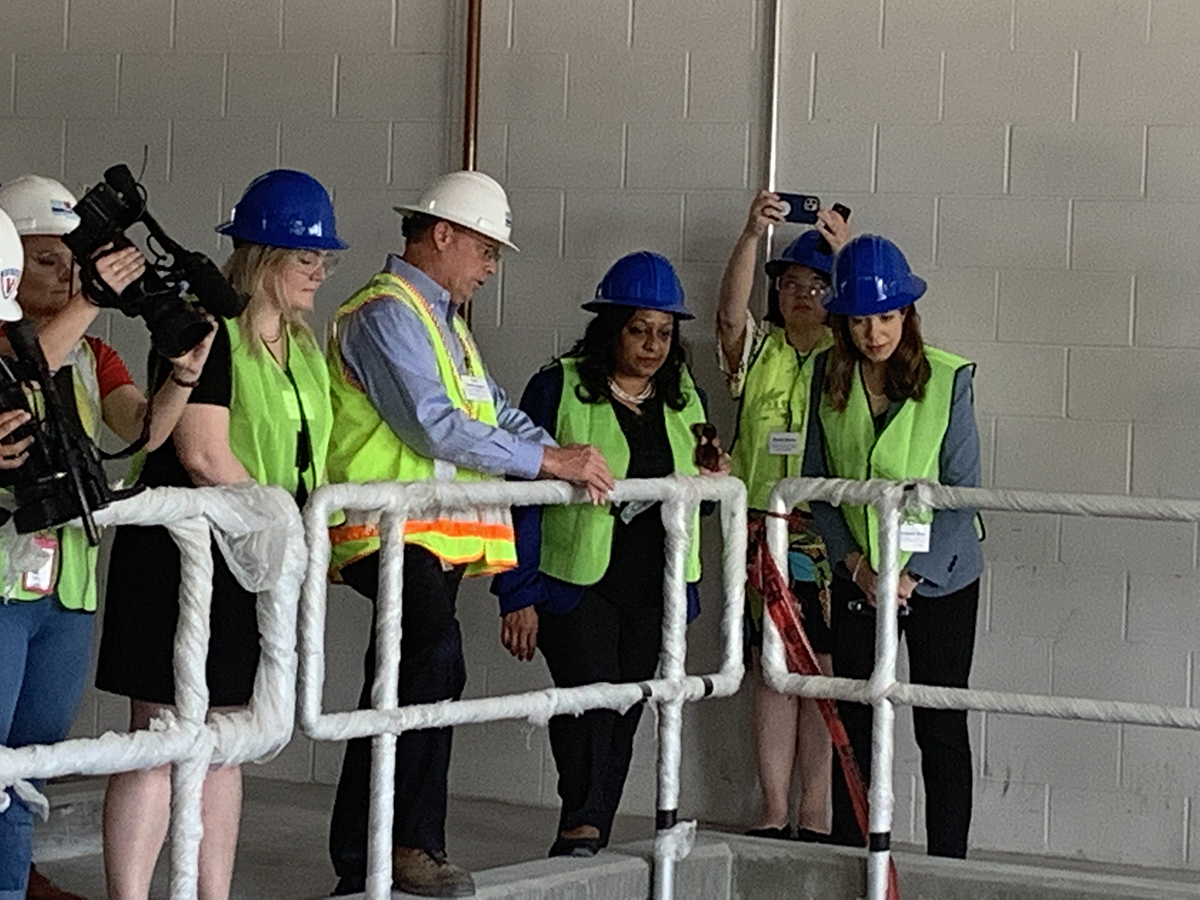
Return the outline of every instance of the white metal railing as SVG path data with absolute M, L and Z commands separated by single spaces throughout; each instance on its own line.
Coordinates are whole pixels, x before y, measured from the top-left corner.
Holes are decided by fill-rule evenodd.
M 391 840 L 397 735 L 407 730 L 513 719 L 545 725 L 552 716 L 601 709 L 624 711 L 642 701 L 658 706 L 658 816 L 655 849 L 654 896 L 660 900 L 673 898 L 675 862 L 690 853 L 696 823 L 677 821 L 683 703 L 734 694 L 743 676 L 742 625 L 746 544 L 746 498 L 744 484 L 730 477 L 673 477 L 619 481 L 611 495 L 614 502 L 637 500 L 661 501 L 666 534 L 663 635 L 659 677 L 641 683 L 597 684 L 456 701 L 398 706 L 404 521 L 429 509 L 459 509 L 483 506 L 546 505 L 589 502 L 586 494 L 563 482 L 388 483 L 328 485 L 314 492 L 303 514 L 310 553 L 300 611 L 299 720 L 302 731 L 314 740 L 329 741 L 370 736 L 372 740 L 368 851 L 367 898 L 381 900 L 391 896 Z M 376 633 L 377 666 L 372 691 L 372 710 L 326 713 L 321 708 L 325 671 L 324 641 L 330 548 L 327 526 L 331 512 L 341 509 L 379 513 L 382 541 Z M 701 500 L 720 500 L 723 553 L 722 661 L 718 673 L 688 676 L 685 670 L 686 581 L 684 563 L 691 538 L 691 519 Z
M 292 499 L 281 488 L 241 486 L 198 489 L 163 488 L 146 491 L 96 513 L 99 525 L 165 525 L 181 552 L 180 616 L 175 639 L 174 660 L 177 714 L 157 719 L 148 730 L 15 748 L 0 747 L 0 804 L 9 802 L 3 789 L 10 786 L 26 802 L 43 809 L 45 801 L 28 781 L 71 774 L 100 775 L 172 764 L 170 895 L 174 900 L 194 900 L 197 896 L 202 787 L 209 766 L 269 759 L 290 741 L 294 719 L 296 663 L 295 642 L 297 604 L 305 554 L 299 514 Z M 272 583 L 259 593 L 256 609 L 262 649 L 251 700 L 246 710 L 209 715 L 205 668 L 208 647 L 212 573 L 209 527 L 247 549 L 247 558 L 270 559 Z
M 767 682 L 777 691 L 811 697 L 823 697 L 869 704 L 874 707 L 869 798 L 869 832 L 890 837 L 894 800 L 892 786 L 895 705 L 981 711 L 1200 730 L 1200 709 L 1151 704 L 930 686 L 898 682 L 895 677 L 898 648 L 897 606 L 899 533 L 902 517 L 930 509 L 984 509 L 1154 520 L 1200 522 L 1200 502 L 1131 497 L 949 487 L 926 482 L 857 481 L 797 478 L 780 481 L 771 495 L 770 510 L 784 514 L 798 502 L 818 500 L 835 504 L 870 504 L 879 512 L 881 561 L 876 597 L 877 609 L 891 613 L 876 616 L 875 668 L 869 680 L 797 675 L 787 671 L 782 642 L 773 622 L 764 630 L 763 667 Z M 885 900 L 890 849 L 868 852 L 867 900 Z M 786 573 L 787 523 L 774 515 L 767 522 L 768 544 L 776 564 Z

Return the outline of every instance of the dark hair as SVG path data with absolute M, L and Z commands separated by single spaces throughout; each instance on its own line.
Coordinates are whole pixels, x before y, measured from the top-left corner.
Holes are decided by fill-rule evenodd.
M 785 262 L 784 265 L 775 268 L 775 275 L 769 275 L 768 287 L 767 308 L 764 320 L 779 327 L 785 327 L 786 324 L 782 316 L 779 305 L 779 294 L 776 284 L 777 279 L 793 266 L 807 268 L 822 279 L 828 287 L 832 280 L 828 274 L 799 263 Z
M 407 245 L 421 241 L 434 227 L 441 220 L 434 216 L 421 212 L 411 212 L 405 214 L 402 221 L 401 231 Z
M 920 317 L 911 303 L 899 311 L 905 315 L 899 345 L 886 363 L 884 389 L 889 401 L 901 401 L 907 399 L 922 400 L 931 372 L 925 353 L 920 328 Z M 834 339 L 827 370 L 825 388 L 834 409 L 840 412 L 845 410 L 849 398 L 856 365 L 866 359 L 852 339 L 848 315 L 830 314 L 830 325 Z
M 616 367 L 617 349 L 621 333 L 638 308 L 630 306 L 615 305 L 601 308 L 587 326 L 584 334 L 566 355 L 576 359 L 580 382 L 576 389 L 577 398 L 583 403 L 599 403 L 612 398 L 608 382 Z M 688 404 L 681 385 L 681 373 L 687 361 L 686 350 L 680 338 L 679 319 L 675 315 L 670 348 L 666 359 L 653 377 L 656 394 L 673 410 L 681 410 Z

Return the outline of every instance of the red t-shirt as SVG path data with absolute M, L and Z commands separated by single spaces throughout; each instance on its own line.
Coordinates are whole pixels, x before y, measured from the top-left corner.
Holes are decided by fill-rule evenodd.
M 124 363 L 116 351 L 100 339 L 90 335 L 85 335 L 85 339 L 88 343 L 97 361 L 97 378 L 101 400 L 114 390 L 126 384 L 134 383 Z

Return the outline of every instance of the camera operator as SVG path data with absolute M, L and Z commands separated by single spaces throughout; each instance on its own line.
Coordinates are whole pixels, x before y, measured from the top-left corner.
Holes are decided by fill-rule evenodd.
M 140 481 L 149 486 L 202 486 L 251 481 L 284 487 L 302 506 L 310 492 L 324 481 L 326 453 L 332 426 L 328 371 L 322 350 L 304 318 L 344 242 L 337 237 L 332 202 L 320 182 L 305 173 L 280 169 L 255 179 L 235 206 L 231 220 L 216 229 L 234 239 L 234 251 L 223 268 L 230 285 L 250 298 L 239 318 L 221 321 L 210 357 L 169 444 L 148 456 Z M 120 526 L 114 539 L 96 683 L 99 688 L 130 698 L 130 729 L 143 729 L 175 703 L 173 656 L 181 576 L 179 551 L 164 527 Z M 153 769 L 116 774 L 110 779 L 104 807 L 104 855 L 110 900 L 145 900 L 169 823 L 170 766 Z M 260 656 L 255 594 L 241 586 L 214 545 L 210 634 L 206 671 L 210 706 L 233 709 L 249 703 Z M 205 780 L 199 890 L 201 900 L 225 900 L 229 896 L 241 808 L 241 771 L 236 765 L 210 769 Z
M 96 573 L 97 548 L 90 546 L 81 528 L 68 526 L 37 533 L 35 540 L 45 553 L 45 563 L 35 571 L 28 571 L 0 600 L 0 735 L 9 746 L 60 741 L 67 734 L 81 696 L 89 666 L 94 612 L 97 604 Z M 73 195 L 55 180 L 25 175 L 0 186 L 0 209 L 10 217 L 22 245 L 25 265 L 17 293 L 18 314 L 1 318 L 15 321 L 21 311 L 35 323 L 38 338 L 52 371 L 70 365 L 78 415 L 87 434 L 95 440 L 101 420 L 124 441 L 135 441 L 141 434 L 149 405 L 114 349 L 84 333 L 99 312 L 81 292 L 75 262 L 61 238 L 78 224 Z M 33 813 L 16 798 L 0 818 L 0 900 L 24 898 L 29 867 Z M 172 379 L 155 395 L 147 447 L 158 446 L 168 437 L 205 362 L 211 337 L 185 356 L 173 361 Z M 129 248 L 97 260 L 100 276 L 118 293 L 141 273 L 146 262 L 135 248 Z M 0 444 L 0 467 L 11 468 L 22 463 L 28 443 Z M 7 424 L 16 427 L 26 418 L 4 413 Z M 7 339 L 0 338 L 0 352 L 9 352 Z M 45 881 L 34 873 L 35 885 Z

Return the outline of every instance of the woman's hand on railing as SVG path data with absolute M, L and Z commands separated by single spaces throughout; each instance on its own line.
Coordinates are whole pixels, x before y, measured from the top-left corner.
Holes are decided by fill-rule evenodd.
M 501 618 L 501 640 L 504 647 L 518 660 L 531 661 L 535 655 L 538 624 L 538 615 L 535 607 L 529 606 L 510 612 Z
M 842 560 L 851 574 L 851 581 L 863 592 L 866 602 L 873 607 L 877 606 L 877 591 L 878 575 L 860 551 L 853 551 Z M 917 582 L 905 571 L 900 574 L 897 596 L 899 606 L 907 606 Z

